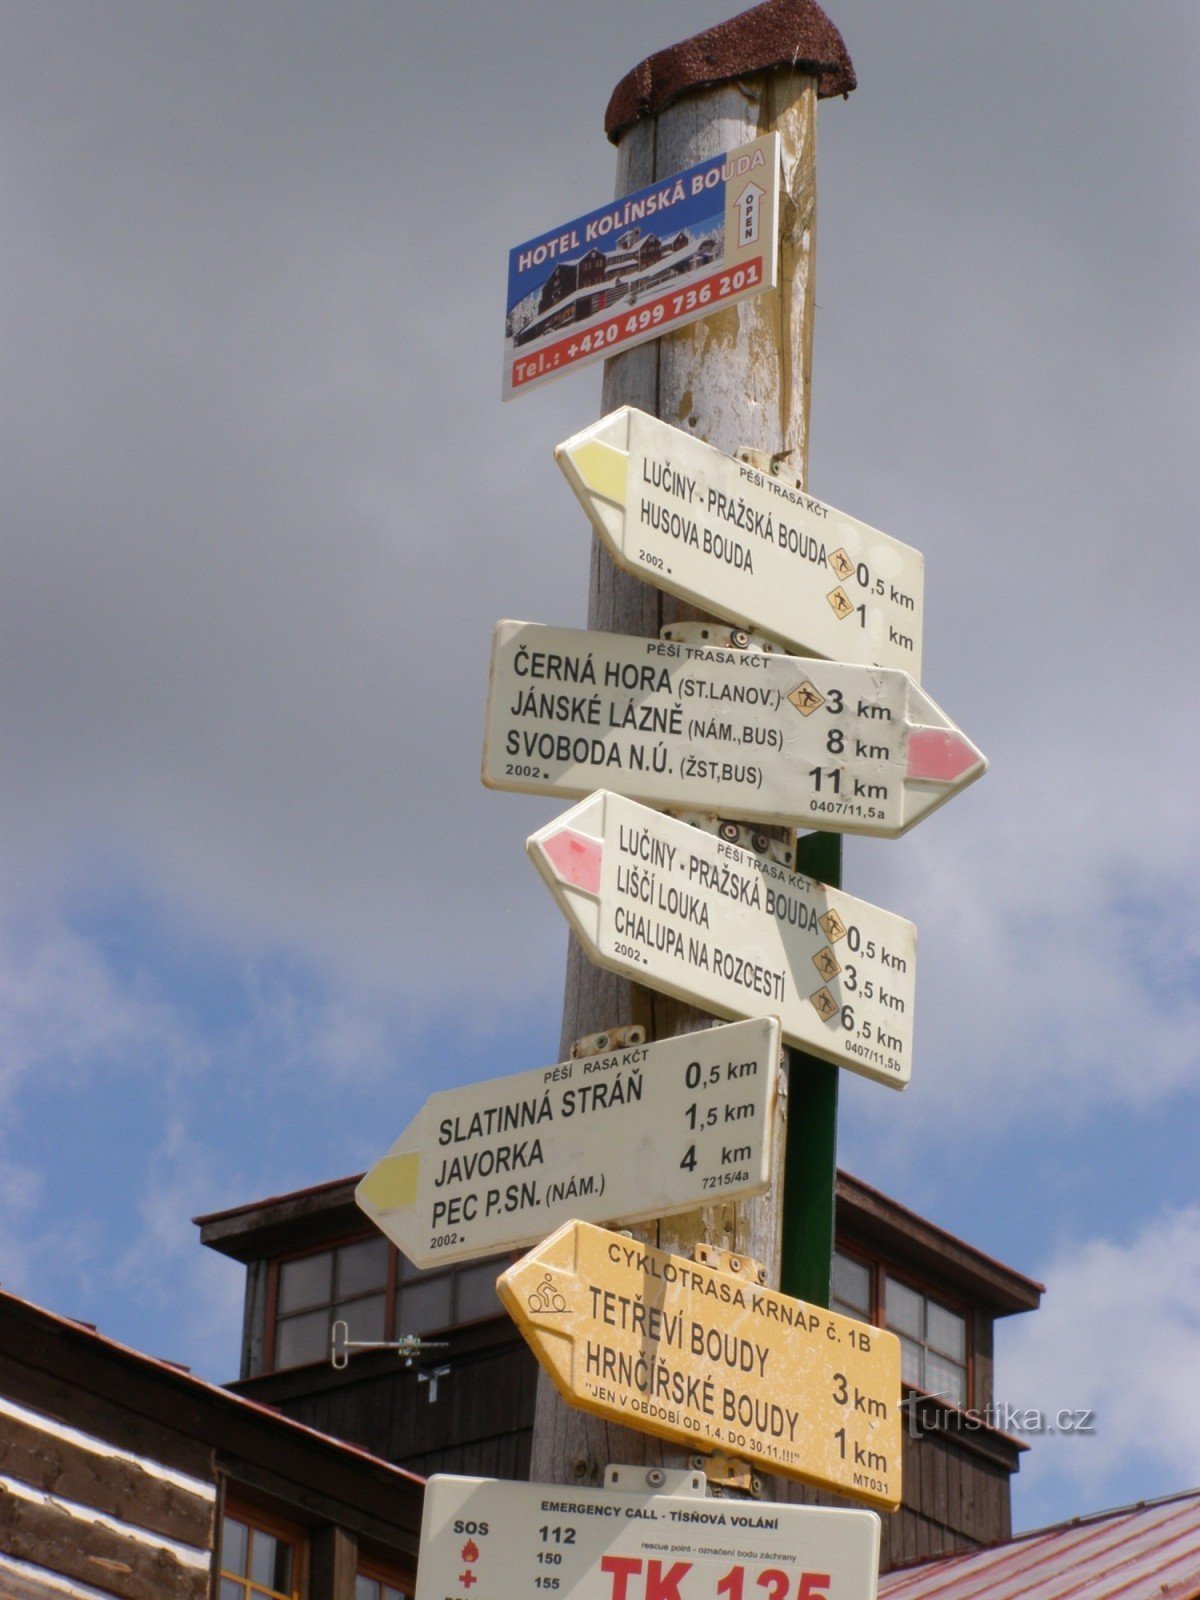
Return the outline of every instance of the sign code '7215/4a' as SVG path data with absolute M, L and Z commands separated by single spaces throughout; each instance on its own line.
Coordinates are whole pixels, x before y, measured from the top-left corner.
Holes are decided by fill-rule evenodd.
M 413 1263 L 425 1267 L 532 1244 L 569 1219 L 638 1221 L 695 1208 L 717 1198 L 741 1198 L 767 1188 L 777 1089 L 780 1024 L 767 1016 L 435 1093 L 356 1188 L 357 1203 Z

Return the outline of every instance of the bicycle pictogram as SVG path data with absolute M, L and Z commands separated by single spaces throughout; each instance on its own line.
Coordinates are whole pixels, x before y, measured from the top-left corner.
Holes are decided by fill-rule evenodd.
M 528 1305 L 532 1312 L 565 1312 L 567 1308 L 565 1299 L 555 1287 L 551 1274 L 547 1272 L 544 1278 L 528 1297 Z

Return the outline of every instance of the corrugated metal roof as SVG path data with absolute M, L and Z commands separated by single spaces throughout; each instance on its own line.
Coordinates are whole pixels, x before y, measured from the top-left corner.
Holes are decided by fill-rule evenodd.
M 1027 1533 L 1003 1545 L 929 1561 L 885 1574 L 879 1581 L 879 1600 L 1046 1600 L 1193 1600 L 1200 1595 L 1200 1494 L 1199 1490 Z

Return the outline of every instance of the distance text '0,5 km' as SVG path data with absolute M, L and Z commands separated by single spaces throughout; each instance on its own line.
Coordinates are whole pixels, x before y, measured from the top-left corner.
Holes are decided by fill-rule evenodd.
M 924 562 L 917 550 L 633 407 L 623 407 L 558 446 L 555 456 L 614 562 L 638 577 L 744 627 L 758 629 L 799 652 L 838 661 L 898 668 L 919 682 L 921 670 Z
M 903 918 L 795 873 L 748 851 L 608 791 L 599 791 L 530 837 L 526 848 L 591 960 L 611 970 L 725 1016 L 777 1013 L 786 1042 L 900 1089 L 910 1080 L 915 993 L 915 928 Z
M 363 1210 L 416 1265 L 428 1266 L 533 1244 L 568 1219 L 637 1221 L 695 1208 L 715 1197 L 741 1197 L 767 1188 L 776 1097 L 780 1030 L 775 1018 L 759 1018 L 436 1093 L 359 1184 L 355 1196 Z

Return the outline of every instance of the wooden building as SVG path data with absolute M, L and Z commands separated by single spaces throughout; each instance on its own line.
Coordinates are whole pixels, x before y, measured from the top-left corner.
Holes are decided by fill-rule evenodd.
M 0 1595 L 5 1600 L 286 1600 L 300 1592 L 315 1600 L 398 1600 L 412 1594 L 422 1501 L 422 1481 L 354 1446 L 99 1335 L 96 1331 L 0 1291 Z
M 536 1362 L 494 1297 L 494 1279 L 508 1257 L 420 1273 L 371 1228 L 353 1202 L 354 1177 L 199 1218 L 202 1241 L 247 1267 L 240 1377 L 230 1388 L 421 1475 L 442 1471 L 520 1479 L 528 1477 L 537 1374 Z M 884 1519 L 884 1567 L 991 1543 L 1011 1536 L 1010 1482 L 1024 1445 L 990 1426 L 986 1415 L 994 1396 L 993 1331 L 996 1318 L 1036 1308 L 1042 1287 L 843 1173 L 838 1178 L 834 1308 L 899 1332 L 902 1341 L 906 1422 L 903 1509 Z M 387 1350 L 354 1351 L 341 1371 L 330 1363 L 331 1330 L 344 1321 L 351 1341 L 389 1340 L 415 1333 L 438 1344 L 408 1366 Z M 838 1502 L 793 1484 L 785 1492 L 796 1501 Z

